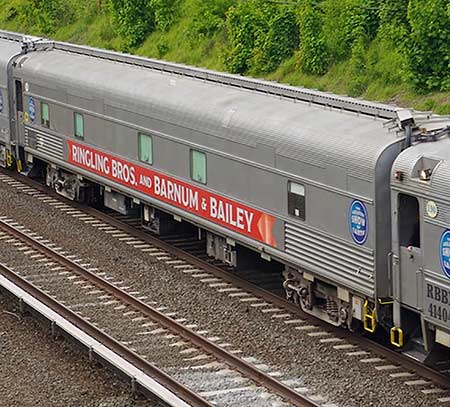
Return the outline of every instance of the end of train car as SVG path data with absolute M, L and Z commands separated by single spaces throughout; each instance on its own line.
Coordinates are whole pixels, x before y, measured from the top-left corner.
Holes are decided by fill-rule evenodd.
M 15 91 L 14 90 L 14 82 L 12 79 L 12 66 L 15 60 L 22 52 L 22 46 L 21 37 L 11 34 L 5 35 L 0 34 L 0 166 L 4 167 L 11 167 L 14 163 L 13 157 L 11 151 L 14 149 L 16 125 L 13 103 Z
M 394 162 L 391 175 L 392 229 L 393 234 L 391 263 L 393 292 L 393 336 L 404 335 L 413 339 L 427 350 L 431 350 L 436 343 L 450 348 L 450 155 L 450 120 L 445 118 L 436 118 L 428 123 L 428 128 L 423 128 L 420 136 L 414 146 L 403 151 Z

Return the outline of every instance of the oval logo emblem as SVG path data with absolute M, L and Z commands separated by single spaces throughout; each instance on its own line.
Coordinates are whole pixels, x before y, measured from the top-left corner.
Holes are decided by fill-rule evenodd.
M 28 106 L 29 116 L 31 123 L 33 123 L 35 122 L 36 114 L 36 108 L 35 103 L 33 97 L 29 97 Z
M 433 201 L 427 201 L 426 206 L 426 211 L 428 216 L 433 219 L 437 217 L 438 213 L 438 209 L 437 204 Z
M 362 202 L 358 200 L 354 200 L 350 206 L 349 215 L 350 232 L 355 243 L 362 245 L 366 242 L 368 235 L 368 221 L 367 210 L 365 206 Z
M 445 274 L 449 279 L 450 277 L 450 230 L 448 229 L 442 234 L 440 242 L 440 249 L 439 247 L 440 255 L 440 261 L 442 269 Z

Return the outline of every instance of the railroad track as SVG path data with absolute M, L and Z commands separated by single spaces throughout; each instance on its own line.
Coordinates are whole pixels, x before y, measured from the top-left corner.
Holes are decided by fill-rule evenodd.
M 348 354 L 367 356 L 367 363 L 380 363 L 379 374 L 387 374 L 394 379 L 403 378 L 408 385 L 430 386 L 422 389 L 422 393 L 434 395 L 443 403 L 449 401 L 448 393 L 449 381 L 448 376 L 419 364 L 397 352 L 392 351 L 364 338 L 330 326 L 303 314 L 296 306 L 277 296 L 251 284 L 225 271 L 216 265 L 211 264 L 172 245 L 135 228 L 130 220 L 113 218 L 101 212 L 66 201 L 36 184 L 27 179 L 9 177 L 3 181 L 57 208 L 130 245 L 141 250 L 150 249 L 144 245 L 150 245 L 159 250 L 152 252 L 159 258 L 172 264 L 175 269 L 197 280 L 233 297 L 238 301 L 257 306 L 270 318 L 280 318 L 288 326 L 311 335 L 323 343 Z M 182 241 L 178 241 L 177 246 L 186 246 Z M 125 224 L 124 220 L 132 224 Z
M 227 350 L 222 346 L 194 331 L 192 326 L 184 325 L 160 309 L 154 307 L 129 293 L 123 288 L 109 282 L 87 264 L 83 264 L 73 255 L 68 255 L 45 239 L 37 237 L 12 220 L 0 217 L 0 241 L 11 248 L 11 256 L 15 257 L 16 274 L 2 266 L 0 273 L 36 298 L 51 304 L 53 309 L 68 318 L 68 314 L 79 328 L 97 338 L 106 346 L 117 354 L 124 354 L 133 365 L 148 372 L 148 376 L 156 376 L 160 382 L 182 396 L 184 400 L 197 406 L 212 406 L 205 398 L 209 394 L 227 393 L 227 387 L 235 387 L 236 372 L 240 373 L 239 380 L 245 382 L 249 379 L 253 382 L 255 399 L 257 403 L 261 394 L 270 391 L 273 395 L 264 397 L 288 401 L 292 405 L 304 407 L 317 407 L 316 403 Z M 197 361 L 207 360 L 226 372 L 233 369 L 232 379 L 228 379 L 225 373 L 220 383 L 211 384 L 220 387 L 204 388 L 205 382 L 198 384 L 196 375 L 190 377 L 182 371 Z M 172 370 L 176 367 L 176 374 L 184 384 L 177 383 L 167 374 L 147 361 L 152 355 L 155 345 L 174 356 L 171 361 Z M 153 334 L 165 332 L 166 344 L 156 343 Z M 229 402 L 220 405 L 237 405 L 228 395 Z M 180 352 L 172 351 L 178 348 L 183 348 Z M 157 248 L 146 245 L 148 250 Z M 132 343 L 131 349 L 124 346 Z M 92 298 L 100 300 L 93 303 Z

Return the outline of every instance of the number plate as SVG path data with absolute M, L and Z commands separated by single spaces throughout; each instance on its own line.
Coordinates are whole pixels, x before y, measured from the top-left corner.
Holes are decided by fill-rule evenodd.
M 450 287 L 448 287 L 435 281 L 430 281 L 429 279 L 425 279 L 424 284 L 424 307 L 423 311 L 426 319 L 437 323 L 440 325 L 446 325 L 450 326 Z

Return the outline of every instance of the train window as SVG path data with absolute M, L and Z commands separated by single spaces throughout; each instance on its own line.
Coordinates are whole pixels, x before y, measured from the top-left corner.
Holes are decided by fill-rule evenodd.
M 84 119 L 82 114 L 78 113 L 74 113 L 74 133 L 75 137 L 82 139 L 84 139 Z
M 138 136 L 139 140 L 139 144 L 138 148 L 139 152 L 139 160 L 145 162 L 149 164 L 153 164 L 153 140 L 151 136 L 141 133 L 140 132 Z
M 409 195 L 399 194 L 398 199 L 398 216 L 399 238 L 399 245 L 405 247 L 412 246 L 420 248 L 421 244 L 420 239 L 420 217 L 419 204 L 417 198 Z
M 288 211 L 289 215 L 294 216 L 302 220 L 305 220 L 305 189 L 304 185 L 292 182 L 289 182 L 288 187 Z
M 16 80 L 15 82 L 16 94 L 16 108 L 17 112 L 23 112 L 23 94 L 22 83 L 20 80 Z
M 50 126 L 49 110 L 49 106 L 47 103 L 41 102 L 41 124 L 44 126 L 49 128 Z
M 191 150 L 191 178 L 195 181 L 206 184 L 207 179 L 206 172 L 207 174 L 206 163 L 206 153 L 195 150 Z

